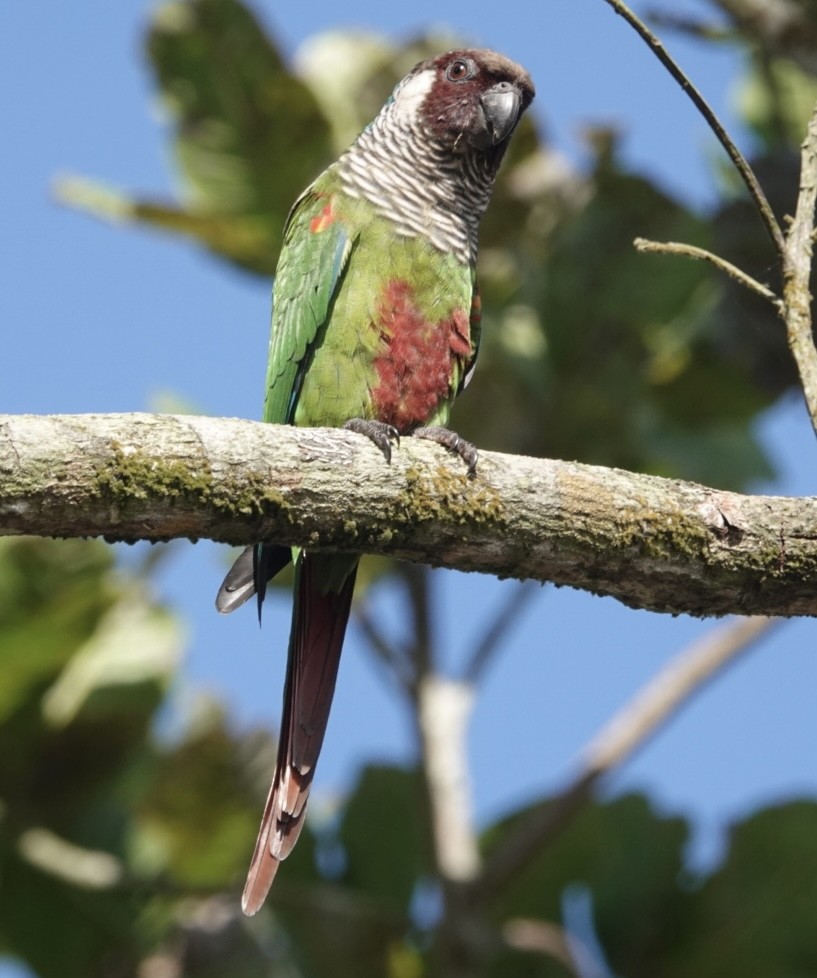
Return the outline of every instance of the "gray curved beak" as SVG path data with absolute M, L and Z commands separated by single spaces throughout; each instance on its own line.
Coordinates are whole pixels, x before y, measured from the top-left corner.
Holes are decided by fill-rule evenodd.
M 486 127 L 492 144 L 496 145 L 508 137 L 517 123 L 520 114 L 521 98 L 518 89 L 506 80 L 494 86 L 482 95 L 481 102 L 486 121 Z

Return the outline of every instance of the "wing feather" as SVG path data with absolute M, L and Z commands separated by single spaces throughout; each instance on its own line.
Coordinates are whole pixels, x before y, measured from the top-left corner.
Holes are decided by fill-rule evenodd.
M 354 242 L 347 228 L 334 212 L 333 195 L 319 190 L 313 185 L 296 202 L 288 219 L 273 292 L 273 311 L 263 420 L 273 423 L 288 423 L 292 421 L 304 373 L 308 365 L 310 352 L 327 321 L 332 303 L 348 263 Z

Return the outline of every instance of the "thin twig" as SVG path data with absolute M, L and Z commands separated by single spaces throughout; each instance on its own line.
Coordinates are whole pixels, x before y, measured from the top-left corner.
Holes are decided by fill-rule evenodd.
M 485 630 L 464 671 L 464 679 L 474 685 L 478 683 L 505 636 L 507 630 L 529 602 L 536 594 L 541 593 L 541 585 L 529 581 L 520 583 L 513 587 L 507 600 L 498 611 L 490 625 Z
M 429 593 L 429 580 L 431 572 L 429 568 L 409 562 L 403 562 L 398 565 L 398 573 L 402 576 L 409 601 L 414 641 L 412 647 L 411 658 L 414 668 L 415 684 L 419 683 L 424 676 L 433 674 L 436 668 L 432 614 Z
M 646 43 L 697 108 L 734 164 L 756 205 L 768 233 L 776 250 L 782 259 L 786 248 L 784 236 L 767 199 L 752 169 L 704 98 L 664 47 L 659 38 L 620 0 L 604 0 L 629 23 Z
M 658 242 L 639 237 L 633 241 L 635 248 L 643 253 L 651 253 L 674 254 L 708 262 L 747 288 L 771 302 L 780 314 L 783 310 L 783 301 L 770 289 L 733 264 L 719 256 L 702 248 L 689 244 L 673 242 Z
M 406 655 L 387 639 L 371 614 L 366 603 L 362 602 L 355 608 L 355 620 L 363 634 L 375 659 L 383 665 L 390 676 L 395 679 L 401 691 L 410 697 L 414 679 L 411 674 Z
M 795 215 L 788 233 L 783 261 L 785 316 L 789 346 L 796 363 L 813 427 L 817 433 L 817 352 L 815 348 L 811 318 L 811 301 L 810 286 L 815 204 L 817 197 L 817 104 L 808 125 L 806 136 L 802 144 L 800 188 Z
M 530 859 L 549 844 L 573 819 L 589 800 L 593 789 L 600 778 L 628 758 L 639 748 L 687 702 L 720 672 L 770 631 L 782 619 L 762 617 L 739 618 L 709 633 L 682 652 L 653 678 L 634 698 L 607 723 L 583 752 L 583 761 L 579 771 L 564 791 L 554 798 L 545 800 L 529 812 L 487 858 L 481 875 L 473 884 L 475 900 L 483 904 L 496 898 L 529 863 Z

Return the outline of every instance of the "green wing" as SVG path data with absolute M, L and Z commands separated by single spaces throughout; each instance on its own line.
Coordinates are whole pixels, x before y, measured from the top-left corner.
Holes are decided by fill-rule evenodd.
M 313 184 L 295 203 L 287 221 L 273 292 L 273 310 L 263 420 L 272 423 L 291 423 L 305 372 L 308 368 L 311 350 L 328 318 L 332 303 L 350 256 L 354 242 L 347 229 L 332 211 L 332 194 L 320 193 Z
M 471 273 L 472 295 L 470 311 L 470 328 L 471 356 L 464 362 L 463 371 L 456 393 L 460 393 L 467 387 L 471 380 L 475 369 L 480 346 L 482 311 L 481 297 L 475 271 L 473 268 Z

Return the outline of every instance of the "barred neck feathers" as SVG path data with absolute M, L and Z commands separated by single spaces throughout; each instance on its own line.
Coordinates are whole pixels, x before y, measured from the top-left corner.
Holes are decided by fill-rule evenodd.
M 399 85 L 374 121 L 338 161 L 338 170 L 344 191 L 353 197 L 367 199 L 379 214 L 393 223 L 398 234 L 426 237 L 434 246 L 465 264 L 476 260 L 478 225 L 489 201 L 499 163 L 520 116 L 535 95 L 530 77 L 520 66 L 491 51 L 470 49 L 450 52 L 416 66 Z
M 364 198 L 374 205 L 378 213 L 394 224 L 396 233 L 411 237 L 425 235 L 441 252 L 453 254 L 463 265 L 476 261 L 479 222 L 488 204 L 496 174 L 486 164 L 485 158 L 475 153 L 452 154 L 445 145 L 423 133 L 401 117 L 391 101 L 338 162 L 344 190 L 351 196 Z

